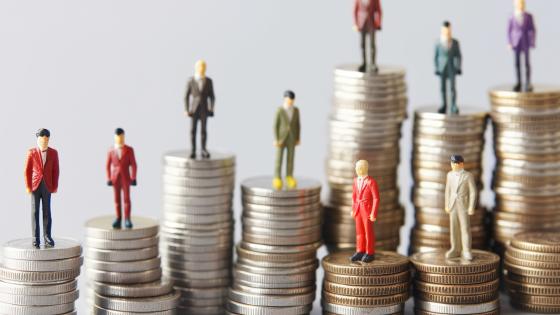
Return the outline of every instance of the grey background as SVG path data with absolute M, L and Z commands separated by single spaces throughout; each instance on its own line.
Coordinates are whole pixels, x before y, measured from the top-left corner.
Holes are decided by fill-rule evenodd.
M 273 155 L 271 123 L 275 107 L 281 104 L 283 90 L 295 90 L 302 117 L 302 144 L 296 152 L 296 175 L 324 179 L 324 162 L 327 145 L 327 123 L 332 91 L 332 70 L 336 64 L 359 61 L 359 36 L 352 31 L 351 1 L 290 0 L 276 1 L 251 0 L 147 1 L 142 0 L 50 1 L 0 1 L 0 109 L 0 128 L 2 143 L 0 158 L 0 184 L 3 218 L 0 230 L 1 241 L 30 235 L 30 205 L 23 181 L 23 166 L 26 150 L 35 145 L 34 131 L 40 127 L 51 128 L 51 145 L 59 150 L 61 167 L 60 190 L 53 198 L 54 237 L 67 236 L 82 239 L 84 221 L 94 216 L 113 213 L 111 189 L 105 186 L 104 162 L 114 128 L 120 126 L 126 130 L 128 143 L 135 148 L 139 165 L 138 187 L 133 188 L 133 214 L 158 217 L 160 213 L 161 157 L 166 150 L 186 148 L 188 123 L 183 114 L 184 87 L 196 59 L 203 58 L 208 61 L 208 75 L 213 78 L 217 95 L 216 116 L 209 122 L 210 148 L 222 148 L 237 153 L 237 181 L 251 176 L 272 173 Z M 464 58 L 464 74 L 458 81 L 460 103 L 488 109 L 487 91 L 491 86 L 513 81 L 513 57 L 506 47 L 506 21 L 512 9 L 510 0 L 489 1 L 485 0 L 392 0 L 383 2 L 384 16 L 383 29 L 378 38 L 380 63 L 406 66 L 411 110 L 439 100 L 438 82 L 433 73 L 433 44 L 438 37 L 441 21 L 452 20 L 455 35 L 461 42 Z M 557 19 L 560 1 L 528 1 L 528 10 L 535 14 L 538 30 L 537 49 L 533 54 L 534 82 L 556 83 L 559 29 Z M 403 154 L 400 170 L 401 200 L 407 207 L 407 222 L 402 231 L 401 253 L 406 251 L 413 212 L 408 197 L 411 184 L 409 162 L 411 120 L 404 125 L 401 146 Z M 493 165 L 492 152 L 488 138 L 485 169 L 487 184 Z M 492 194 L 487 190 L 482 198 L 486 204 L 492 204 Z M 236 216 L 240 216 L 240 205 L 236 202 Z

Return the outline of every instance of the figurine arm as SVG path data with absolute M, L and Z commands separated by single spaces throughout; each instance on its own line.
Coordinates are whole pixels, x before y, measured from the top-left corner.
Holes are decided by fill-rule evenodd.
M 449 207 L 450 189 L 449 176 L 449 172 L 446 179 L 445 193 L 444 196 L 444 209 L 446 213 L 449 213 L 450 211 Z
M 26 191 L 31 192 L 32 190 L 32 162 L 32 152 L 33 151 L 29 150 L 26 160 L 25 165 L 24 175 L 26 187 Z
M 107 181 L 110 182 L 111 180 L 111 151 L 109 151 L 107 155 L 106 164 L 106 169 Z
M 456 42 L 456 47 L 457 53 L 455 61 L 456 63 L 456 70 L 457 74 L 462 74 L 462 53 L 461 55 L 460 45 L 458 41 L 454 41 Z
M 372 211 L 370 215 L 371 218 L 373 218 L 372 221 L 376 221 L 377 215 L 379 204 L 380 199 L 379 196 L 378 186 L 375 180 L 373 178 L 371 182 L 372 203 Z
M 440 75 L 439 65 L 438 61 L 439 57 L 439 48 L 437 43 L 435 46 L 434 63 L 435 67 L 435 71 L 436 75 Z
M 358 20 L 359 4 L 360 6 L 359 1 L 361 0 L 355 0 L 353 16 L 354 18 L 354 25 L 357 29 L 358 27 Z
M 213 86 L 213 82 L 209 79 L 208 78 L 209 84 L 209 107 L 209 111 L 213 113 L 214 112 L 215 98 Z
M 382 9 L 380 0 L 376 0 L 377 4 L 377 7 L 375 19 L 377 19 L 379 27 L 378 26 L 379 31 L 382 27 Z
M 190 113 L 190 97 L 192 92 L 191 88 L 190 79 L 187 85 L 187 89 L 185 99 L 185 111 L 188 113 Z
M 59 174 L 59 163 L 58 154 L 55 150 L 54 152 L 53 157 L 53 168 L 52 172 L 53 184 L 53 193 L 57 192 L 58 188 Z
M 296 113 L 297 117 L 295 122 L 296 124 L 296 143 L 299 144 L 300 142 L 300 133 L 301 129 L 300 122 L 300 113 L 298 108 L 295 108 Z
M 469 215 L 473 215 L 474 213 L 475 208 L 477 200 L 477 188 L 473 177 L 472 174 L 469 174 L 468 181 L 469 196 L 468 213 Z
M 135 158 L 134 150 L 131 148 L 130 147 L 131 152 L 130 161 L 131 175 L 131 179 L 132 181 L 136 181 L 137 169 L 137 164 Z
M 508 25 L 508 43 L 511 49 L 512 47 L 513 49 L 513 40 L 512 35 L 514 24 L 513 24 L 514 22 L 512 18 L 510 18 Z
M 281 141 L 279 140 L 280 136 L 280 124 L 281 126 L 280 119 L 280 110 L 282 109 L 278 109 L 275 116 L 274 129 L 274 133 L 275 141 L 277 142 Z
M 529 40 L 530 46 L 531 48 L 535 48 L 536 44 L 536 28 L 534 24 L 533 16 L 529 14 L 528 29 Z

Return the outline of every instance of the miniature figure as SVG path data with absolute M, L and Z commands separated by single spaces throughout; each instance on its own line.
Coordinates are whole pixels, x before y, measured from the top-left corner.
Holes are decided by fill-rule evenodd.
M 529 53 L 530 49 L 535 47 L 536 33 L 533 16 L 525 10 L 525 0 L 514 0 L 514 15 L 510 18 L 508 26 L 508 39 L 510 49 L 514 51 L 515 57 L 516 76 L 517 82 L 513 89 L 518 92 L 521 91 L 522 84 L 521 75 L 521 55 L 524 54 L 525 68 L 525 83 L 523 86 L 523 91 L 528 92 L 532 91 L 531 78 L 531 72 L 530 57 Z
M 368 175 L 368 169 L 369 165 L 366 160 L 360 160 L 356 162 L 355 170 L 357 176 L 354 180 L 352 198 L 352 216 L 354 217 L 356 226 L 356 253 L 350 259 L 354 262 L 356 261 L 369 262 L 373 261 L 375 257 L 375 234 L 373 224 L 377 218 L 378 207 L 380 201 L 377 182 L 372 177 Z
M 201 123 L 201 134 L 202 158 L 209 158 L 210 155 L 206 148 L 207 138 L 207 118 L 214 116 L 215 97 L 214 93 L 212 80 L 206 76 L 206 62 L 203 60 L 198 60 L 195 65 L 195 75 L 189 79 L 185 100 L 185 112 L 191 119 L 191 158 L 196 159 L 196 137 L 198 121 Z
M 295 146 L 300 144 L 300 120 L 299 109 L 294 106 L 295 98 L 295 93 L 289 90 L 284 92 L 284 101 L 283 106 L 279 107 L 275 115 L 274 130 L 275 139 L 273 144 L 276 148 L 275 173 L 273 181 L 273 187 L 278 190 L 283 188 L 283 184 L 281 174 L 281 170 L 283 159 L 284 151 L 287 150 L 286 175 L 286 186 L 291 189 L 297 187 L 297 182 L 293 176 L 295 148 Z
M 446 254 L 446 258 L 450 259 L 460 257 L 462 251 L 462 258 L 466 260 L 472 260 L 471 245 L 471 241 L 470 218 L 474 213 L 477 197 L 477 189 L 473 175 L 469 172 L 464 170 L 464 158 L 460 155 L 453 155 L 451 158 L 451 166 L 452 170 L 447 175 L 445 194 L 445 210 L 450 216 L 450 230 L 451 248 Z
M 49 147 L 50 131 L 46 129 L 39 129 L 36 134 L 37 142 L 37 147 L 29 149 L 27 156 L 25 167 L 25 180 L 27 192 L 32 195 L 31 201 L 32 205 L 32 225 L 33 247 L 40 248 L 40 228 L 39 224 L 40 220 L 39 215 L 40 209 L 40 204 L 42 205 L 43 225 L 43 236 L 46 247 L 52 247 L 56 245 L 51 236 L 52 221 L 51 212 L 51 193 L 57 193 L 59 176 L 59 165 L 58 154 L 56 150 Z
M 129 229 L 133 227 L 131 219 L 130 185 L 135 186 L 137 185 L 136 175 L 138 171 L 133 148 L 125 144 L 125 131 L 121 128 L 115 129 L 114 146 L 108 152 L 106 165 L 107 179 L 107 185 L 113 187 L 116 212 L 116 218 L 113 224 L 113 228 L 117 229 L 121 229 L 122 212 L 121 191 L 124 197 L 125 219 L 125 227 Z
M 362 64 L 359 68 L 359 71 L 365 72 L 367 68 L 367 54 L 366 41 L 369 34 L 370 37 L 370 57 L 371 61 L 370 70 L 374 72 L 379 71 L 376 62 L 376 31 L 381 30 L 381 24 L 382 12 L 380 0 L 355 0 L 354 9 L 354 24 L 353 29 L 361 34 Z
M 442 105 L 437 112 L 445 114 L 447 111 L 448 98 L 447 100 L 447 81 L 449 81 L 451 93 L 451 114 L 458 114 L 459 112 L 456 102 L 456 83 L 455 76 L 462 74 L 461 64 L 462 62 L 462 58 L 459 43 L 455 38 L 452 38 L 451 23 L 445 20 L 441 29 L 440 39 L 436 45 L 435 52 L 435 71 L 441 80 L 441 89 Z

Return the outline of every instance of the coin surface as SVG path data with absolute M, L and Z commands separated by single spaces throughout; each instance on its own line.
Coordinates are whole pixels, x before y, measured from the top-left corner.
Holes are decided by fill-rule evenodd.
M 416 253 L 411 257 L 411 261 L 415 268 L 420 272 L 443 274 L 449 275 L 450 274 L 470 274 L 481 273 L 494 270 L 498 267 L 500 260 L 499 256 L 489 252 L 478 250 L 472 250 L 473 259 L 470 262 L 462 259 L 446 259 L 444 251 L 436 251 L 424 253 Z

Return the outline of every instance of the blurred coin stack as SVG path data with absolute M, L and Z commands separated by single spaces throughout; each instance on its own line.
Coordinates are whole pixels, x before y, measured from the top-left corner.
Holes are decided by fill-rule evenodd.
M 505 244 L 517 233 L 528 231 L 560 231 L 560 87 L 536 86 L 533 92 L 525 93 L 513 92 L 510 87 L 500 87 L 489 92 L 492 105 L 491 115 L 494 129 L 494 145 L 497 163 L 494 175 L 494 190 L 496 194 L 496 204 L 494 218 L 494 238 L 497 243 L 497 248 L 503 250 Z
M 56 239 L 56 247 L 47 247 L 35 248 L 32 244 L 32 238 L 24 238 L 5 243 L 2 248 L 3 260 L 0 270 L 0 314 L 35 314 L 46 315 L 65 314 L 72 315 L 77 314 L 75 303 L 79 296 L 76 279 L 80 273 L 80 268 L 83 262 L 81 245 L 77 242 L 69 239 Z
M 170 282 L 160 280 L 162 275 L 158 253 L 158 224 L 155 220 L 136 216 L 132 217 L 134 227 L 130 229 L 112 229 L 113 216 L 102 216 L 86 221 L 86 270 L 89 283 L 89 289 L 92 290 L 90 298 L 92 303 L 91 313 L 95 315 L 116 314 L 176 314 L 176 308 L 180 294 L 174 292 Z
M 378 219 L 375 224 L 377 249 L 396 250 L 400 242 L 399 234 L 400 228 L 404 222 L 404 209 L 399 203 L 399 191 L 397 183 L 397 170 L 400 156 L 399 143 L 401 135 L 401 125 L 407 115 L 407 100 L 404 68 L 381 66 L 378 73 L 363 73 L 357 71 L 358 66 L 341 66 L 334 70 L 334 104 L 329 121 L 329 145 L 326 169 L 330 191 L 328 205 L 325 209 L 324 239 L 330 250 L 353 248 L 355 244 L 355 222 L 351 215 L 353 178 L 355 177 L 355 161 L 362 159 L 369 161 L 369 174 L 378 182 L 380 193 L 380 205 Z
M 233 269 L 234 279 L 232 287 L 229 292 L 226 308 L 230 314 L 272 315 L 277 314 L 307 314 L 311 311 L 316 292 L 316 270 L 318 266 L 316 251 L 321 245 L 321 232 L 322 208 L 320 202 L 320 182 L 313 180 L 298 178 L 298 188 L 287 190 L 275 190 L 271 187 L 272 177 L 258 177 L 245 180 L 242 184 L 243 222 L 243 237 L 237 248 L 238 259 Z
M 178 309 L 180 314 L 223 314 L 226 295 L 231 282 L 231 271 L 233 240 L 233 223 L 232 203 L 235 175 L 235 157 L 231 154 L 212 152 L 210 158 L 189 159 L 190 152 L 180 151 L 165 154 L 163 160 L 163 193 L 164 197 L 160 247 L 162 255 L 164 275 L 172 280 L 176 289 L 182 294 Z
M 426 315 L 449 314 L 479 314 L 490 315 L 499 314 L 499 275 L 498 271 L 500 260 L 499 256 L 490 252 L 478 250 L 472 250 L 473 260 L 469 261 L 460 258 L 452 259 L 445 259 L 445 250 L 436 250 L 431 252 L 417 253 L 411 256 L 411 261 L 415 269 L 414 284 L 415 314 Z
M 339 251 L 325 257 L 322 262 L 325 273 L 322 295 L 322 306 L 325 314 L 402 314 L 404 310 L 404 304 L 409 297 L 410 291 L 410 266 L 408 257 L 403 256 L 393 252 L 379 251 L 375 254 L 375 260 L 369 263 L 351 262 L 349 258 L 353 253 L 349 251 Z
M 450 160 L 451 155 L 462 155 L 465 160 L 465 169 L 473 174 L 480 192 L 482 188 L 482 154 L 484 146 L 484 135 L 487 123 L 488 113 L 462 110 L 460 115 L 447 115 L 437 113 L 437 107 L 418 109 L 414 114 L 413 147 L 411 165 L 414 181 L 414 186 L 412 192 L 412 201 L 415 207 L 416 222 L 411 234 L 410 253 L 433 250 L 440 248 L 448 248 L 450 244 L 449 216 L 444 209 L 445 190 L 447 174 L 451 171 Z M 478 205 L 474 215 L 470 216 L 473 248 L 483 249 L 487 247 L 487 241 L 486 210 Z
M 560 314 L 560 232 L 524 232 L 514 236 L 505 252 L 505 279 L 510 297 L 510 302 L 515 307 L 530 312 L 556 314 Z

